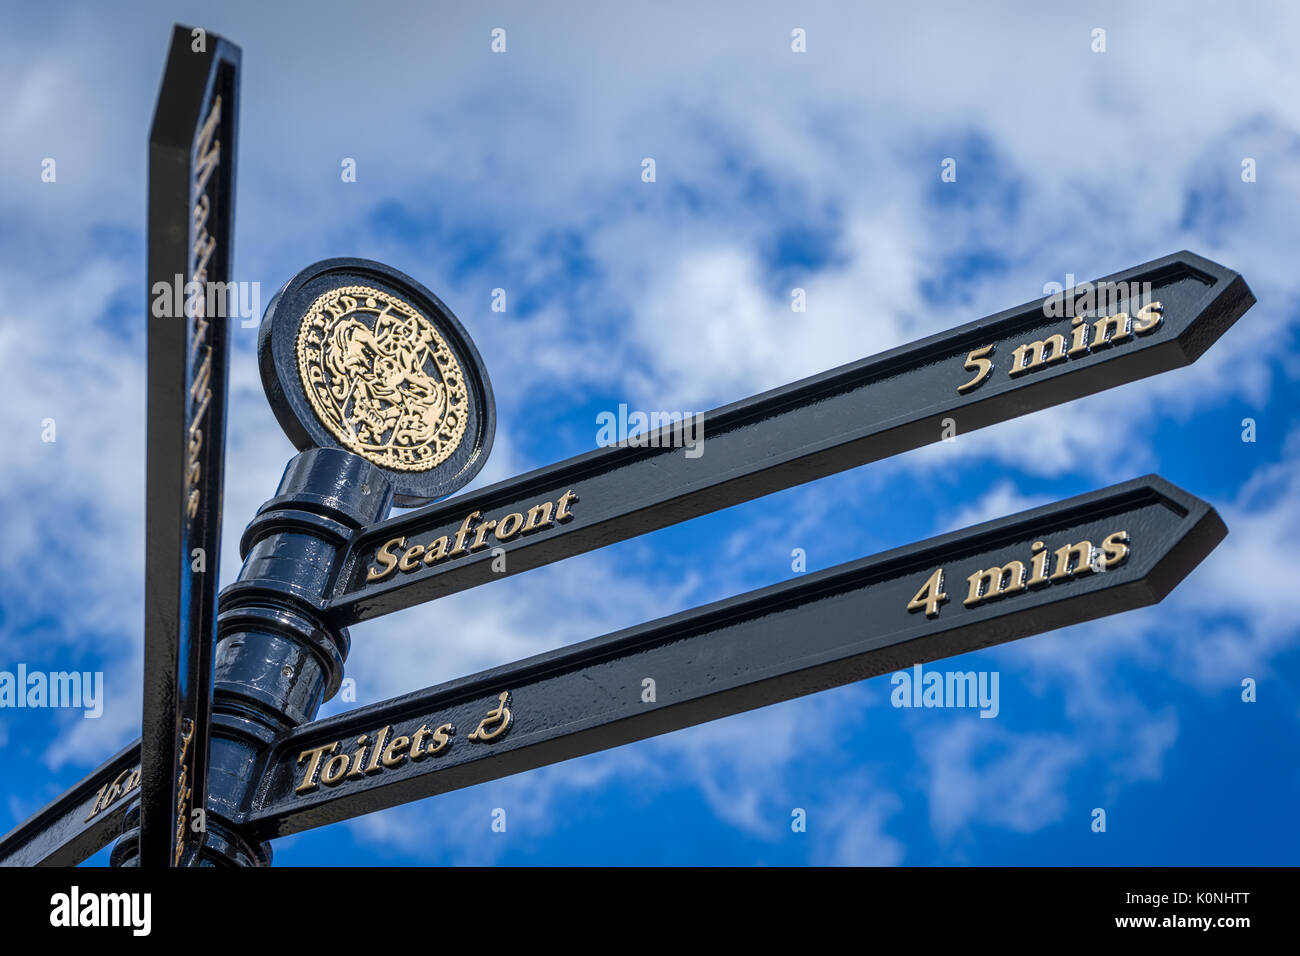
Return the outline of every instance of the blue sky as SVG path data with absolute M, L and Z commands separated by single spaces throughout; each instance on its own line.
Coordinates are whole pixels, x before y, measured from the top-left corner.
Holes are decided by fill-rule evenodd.
M 376 258 L 413 275 L 451 305 L 482 351 L 498 398 L 498 437 L 477 486 L 593 448 L 601 410 L 710 408 L 1041 296 L 1045 283 L 1094 278 L 1186 247 L 1244 273 L 1259 303 L 1194 366 L 984 430 L 354 628 L 348 671 L 364 704 L 791 577 L 791 550 L 803 547 L 811 570 L 1154 471 L 1216 505 L 1231 534 L 1164 604 L 952 660 L 942 669 L 998 671 L 1001 711 L 893 709 L 885 677 L 278 841 L 279 864 L 615 863 L 850 864 L 1295 864 L 1300 759 L 1300 618 L 1290 601 L 1300 560 L 1300 321 L 1296 210 L 1300 192 L 1300 99 L 1291 41 L 1300 26 L 1295 5 L 1082 4 L 1048 12 L 1033 4 L 600 5 L 386 4 L 361 16 L 355 4 L 30 4 L 0 0 L 0 52 L 10 93 L 0 101 L 0 528 L 0 667 L 104 670 L 107 702 L 98 721 L 57 710 L 0 712 L 0 830 L 8 830 L 137 735 L 140 711 L 144 482 L 144 233 L 146 136 L 172 21 L 199 23 L 244 47 L 235 279 L 261 283 L 263 304 L 297 270 L 328 255 Z M 223 579 L 238 574 L 237 533 L 274 488 L 292 449 L 272 419 L 255 370 L 256 329 L 233 329 Z M 791 288 L 807 290 L 807 312 L 791 312 Z M 508 312 L 491 312 L 492 289 L 506 289 Z M 940 182 L 941 161 L 957 160 L 957 182 Z M 506 53 L 489 51 L 494 27 L 506 29 Z M 42 159 L 57 160 L 57 182 L 41 182 Z M 807 832 L 791 832 L 792 809 L 807 810 Z M 792 29 L 806 30 L 807 53 L 791 51 Z M 356 159 L 357 182 L 341 181 L 342 159 Z M 1257 681 L 1257 702 L 1241 701 L 1242 679 Z M 57 442 L 41 442 L 43 419 L 56 419 Z M 507 809 L 507 832 L 491 832 L 496 807 Z M 656 182 L 641 181 L 643 158 L 656 160 Z M 1107 810 L 1106 833 L 1090 829 L 1096 807 Z

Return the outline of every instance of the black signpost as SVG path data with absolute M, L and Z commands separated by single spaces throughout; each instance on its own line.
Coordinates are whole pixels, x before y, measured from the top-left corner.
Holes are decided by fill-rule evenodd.
M 215 657 L 212 646 L 225 377 L 225 324 L 203 314 L 182 323 L 150 319 L 148 594 L 144 736 L 0 842 L 0 864 L 77 863 L 114 839 L 113 864 L 266 865 L 271 839 L 885 673 L 1158 602 L 1219 544 L 1227 530 L 1209 505 L 1154 475 L 914 544 L 327 719 L 315 715 L 340 686 L 351 640 L 345 627 L 866 463 L 1195 361 L 1255 301 L 1240 274 L 1185 251 L 992 316 L 539 470 L 387 520 L 391 504 L 422 504 L 458 491 L 480 470 L 492 445 L 496 414 L 486 370 L 466 330 L 432 292 L 388 266 L 356 259 L 330 259 L 299 272 L 268 307 L 258 342 L 263 382 L 278 419 L 300 450 L 241 538 L 242 570 L 219 597 Z M 206 59 L 186 60 L 190 32 L 178 29 L 156 118 L 151 208 L 151 281 L 167 269 L 225 279 L 229 266 L 237 50 L 209 34 Z M 195 809 L 206 809 L 201 848 L 186 825 Z M 207 572 L 186 571 L 193 548 L 206 548 Z M 191 216 L 184 228 L 165 213 L 178 204 Z
M 218 36 L 175 27 L 150 138 L 148 378 L 145 645 L 138 863 L 150 866 L 177 865 L 195 856 L 203 839 L 213 655 L 215 643 L 229 337 L 225 305 L 231 267 L 240 50 Z

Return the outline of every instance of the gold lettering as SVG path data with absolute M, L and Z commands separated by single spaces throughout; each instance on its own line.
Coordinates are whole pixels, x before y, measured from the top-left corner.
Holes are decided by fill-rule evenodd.
M 554 506 L 552 502 L 547 501 L 529 508 L 527 515 L 527 521 L 523 529 L 524 533 L 543 528 L 552 524 L 552 513 Z
M 943 591 L 943 568 L 937 568 L 906 607 L 910 611 L 924 610 L 927 617 L 933 617 L 939 615 L 939 605 L 947 601 L 948 597 Z
M 476 730 L 469 735 L 467 739 L 476 742 L 486 742 L 496 739 L 506 732 L 512 721 L 512 714 L 507 705 L 509 701 L 509 691 L 503 691 L 498 697 L 498 706 L 494 709 L 481 721 Z
M 562 522 L 570 519 L 574 516 L 568 510 L 569 504 L 578 500 L 578 496 L 570 489 L 558 500 L 555 518 L 557 522 Z
M 370 762 L 366 769 L 367 774 L 380 770 L 379 763 L 382 753 L 386 746 L 387 741 L 392 729 L 391 725 L 386 725 L 381 731 L 377 738 L 375 746 L 373 750 Z
M 1042 340 L 1020 345 L 1013 350 L 1011 367 L 1009 374 L 1013 376 L 1023 374 L 1041 366 L 1057 362 L 1067 358 L 1065 337 L 1058 332 Z
M 385 577 L 398 566 L 398 558 L 392 552 L 393 547 L 405 547 L 406 540 L 404 536 L 387 541 L 378 551 L 376 557 L 382 566 L 382 569 L 374 567 L 369 568 L 367 576 L 367 582 L 379 580 Z
M 319 766 L 321 758 L 326 753 L 334 753 L 339 744 L 335 742 L 314 749 L 301 752 L 297 762 L 300 766 L 304 759 L 310 757 L 311 761 L 301 784 L 294 791 L 298 793 L 305 793 L 316 789 L 318 785 L 315 779 L 316 772 Z
M 408 759 L 416 761 L 446 752 L 456 731 L 454 724 L 446 721 L 431 731 L 428 724 L 423 724 L 409 736 L 404 734 L 393 736 L 393 725 L 386 726 L 375 735 L 363 734 L 356 738 L 357 749 L 351 756 L 339 751 L 342 741 L 337 741 L 302 751 L 296 760 L 299 767 L 306 765 L 305 772 L 293 792 L 297 794 L 306 794 L 317 790 L 320 784 L 333 788 L 351 779 L 400 767 Z M 509 693 L 503 692 L 497 707 L 486 716 L 470 739 L 481 742 L 492 740 L 502 736 L 513 721 L 508 705 Z M 88 820 L 113 802 L 117 780 L 111 788 L 107 785 L 97 794 Z M 182 798 L 186 800 L 192 791 L 185 788 L 182 778 Z
M 1057 567 L 1051 578 L 1052 582 L 1076 575 L 1089 574 L 1093 569 L 1091 562 L 1092 558 L 1093 548 L 1090 541 L 1085 540 L 1076 544 L 1062 546 L 1056 550 L 1055 554 Z M 1071 560 L 1074 556 L 1078 558 L 1077 564 L 1071 569 Z
M 422 749 L 423 741 L 432 735 L 426 723 L 424 724 L 412 735 L 411 742 L 410 755 L 412 760 L 417 760 L 424 756 Z
M 1032 573 L 1026 583 L 1026 587 L 1035 587 L 1048 583 L 1047 570 L 1050 553 L 1045 550 L 1045 543 L 1040 540 L 1034 542 L 1032 546 Z
M 496 528 L 495 535 L 497 539 L 504 542 L 518 533 L 524 522 L 524 517 L 522 513 L 511 513 L 500 520 Z M 513 527 L 507 530 L 507 526 L 512 522 L 513 518 Z
M 1068 354 L 1071 358 L 1088 352 L 1088 340 L 1089 326 L 1080 315 L 1072 318 L 1073 329 L 1070 348 Z
M 1138 311 L 1134 317 L 1133 331 L 1138 334 L 1145 334 L 1155 329 L 1160 323 L 1162 319 L 1163 307 L 1160 302 L 1151 302 Z
M 968 597 L 962 603 L 968 607 L 1025 589 L 1025 564 L 1018 560 L 1012 560 L 1005 565 L 975 572 L 968 577 L 969 585 Z
M 963 368 L 969 371 L 976 371 L 976 376 L 956 388 L 959 393 L 964 393 L 971 390 L 983 382 L 991 372 L 993 367 L 992 362 L 988 357 L 994 350 L 994 345 L 989 345 L 974 350 L 970 352 Z
M 196 240 L 194 252 L 198 257 L 192 281 L 199 283 L 200 287 L 204 286 L 206 282 L 208 263 L 216 248 L 217 243 L 215 237 L 210 237 L 205 234 Z M 205 320 L 206 316 L 206 299 L 204 291 L 201 287 L 195 304 L 196 318 L 195 334 L 205 336 L 208 329 L 208 324 Z
M 450 736 L 456 732 L 452 723 L 444 723 L 435 729 L 432 736 L 433 743 L 423 751 L 422 755 L 433 756 L 438 754 L 444 750 L 450 742 Z
M 193 793 L 192 788 L 188 786 L 188 775 L 189 765 L 186 760 L 194 733 L 194 722 L 187 718 L 182 721 L 185 729 L 182 733 L 179 760 L 181 767 L 177 780 L 176 817 L 177 822 L 174 834 L 174 848 L 173 865 L 180 865 L 185 848 L 185 831 L 188 803 Z
M 120 772 L 112 782 L 101 787 L 97 794 L 90 812 L 85 819 L 88 821 L 114 804 L 117 800 L 133 791 L 139 786 L 141 771 L 138 767 Z
M 105 791 L 109 786 L 109 784 L 105 784 L 98 790 L 90 812 L 83 822 L 89 821 L 101 810 L 101 802 Z
M 455 557 L 468 552 L 464 547 L 464 539 L 468 535 L 472 523 L 474 519 L 481 516 L 481 512 L 476 510 L 467 515 L 460 528 L 455 535 L 453 548 L 448 552 L 448 556 Z
M 342 780 L 349 766 L 349 757 L 345 754 L 336 754 L 326 761 L 321 772 L 321 782 L 329 786 L 335 785 Z
M 574 491 L 568 490 L 555 501 L 544 501 L 526 509 L 509 513 L 499 519 L 482 520 L 482 512 L 476 510 L 466 515 L 455 534 L 438 536 L 427 545 L 408 545 L 405 537 L 392 538 L 376 551 L 374 564 L 367 567 L 366 583 L 382 580 L 394 572 L 410 573 L 419 570 L 421 564 L 430 566 L 446 558 L 454 558 L 489 547 L 488 535 L 494 533 L 497 540 L 505 542 L 519 535 L 550 527 L 553 523 L 572 520 L 574 516 L 570 506 L 580 498 Z
M 1127 340 L 1130 336 L 1130 327 L 1129 316 L 1124 312 L 1120 312 L 1114 315 L 1100 318 L 1094 323 L 1093 349 L 1104 347 Z M 1115 334 L 1112 337 L 1108 335 L 1113 328 Z
M 392 768 L 398 766 L 407 755 L 403 753 L 412 740 L 406 736 L 396 736 L 385 748 L 381 761 L 384 767 Z
M 428 546 L 423 560 L 425 565 L 431 565 L 437 561 L 447 556 L 448 550 L 448 538 L 444 535 L 437 538 Z
M 204 193 L 209 178 L 217 166 L 220 156 L 220 142 L 215 139 L 216 128 L 221 119 L 221 99 L 219 95 L 214 100 L 209 115 L 200 131 L 196 148 L 198 159 L 195 170 L 195 178 L 194 189 L 196 193 Z
M 209 386 L 211 379 L 211 351 L 209 348 L 194 375 L 194 381 L 190 388 L 191 400 L 202 399 L 201 410 L 195 417 L 199 417 L 206 408 L 207 400 L 210 396 Z M 206 391 L 207 395 L 202 394 Z
M 1104 568 L 1108 569 L 1117 566 L 1125 560 L 1131 550 L 1128 545 L 1129 539 L 1128 531 L 1117 531 L 1106 537 L 1102 543 L 1102 550 L 1105 556 L 1100 562 Z
M 489 520 L 478 526 L 474 543 L 470 546 L 470 551 L 486 547 L 485 536 L 497 523 L 495 520 Z
M 206 226 L 211 210 L 211 203 L 207 193 L 203 192 L 199 197 L 193 208 L 193 226 L 195 235 L 206 234 Z
M 364 734 L 355 740 L 359 747 L 352 759 L 351 766 L 352 769 L 347 773 L 347 777 L 359 777 L 363 775 L 363 764 L 365 760 L 366 752 L 366 746 L 369 742 L 368 735 Z
M 398 566 L 401 571 L 408 572 L 413 571 L 418 569 L 418 559 L 425 549 L 420 545 L 412 545 L 405 553 L 399 562 Z

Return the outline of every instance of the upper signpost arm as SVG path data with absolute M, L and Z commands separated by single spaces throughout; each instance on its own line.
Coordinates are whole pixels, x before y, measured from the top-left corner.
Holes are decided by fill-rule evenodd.
M 1193 362 L 1255 301 L 1240 274 L 1192 253 L 1181 252 L 738 402 L 647 434 L 380 523 L 355 537 L 326 614 L 339 625 L 364 620 L 651 531 L 817 478 L 1011 418 Z M 505 548 L 504 568 L 496 559 L 497 548 Z

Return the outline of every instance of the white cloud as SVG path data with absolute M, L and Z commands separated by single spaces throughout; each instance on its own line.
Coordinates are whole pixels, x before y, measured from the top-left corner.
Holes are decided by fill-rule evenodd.
M 937 531 L 941 532 L 961 529 L 987 521 L 1011 515 L 1047 503 L 1050 499 L 1042 495 L 1030 496 L 1022 494 L 1010 479 L 1002 479 L 979 499 L 963 507 Z
M 1067 809 L 1065 790 L 1068 774 L 1086 758 L 1086 749 L 1078 740 L 1063 734 L 1028 733 L 1014 734 L 1003 729 L 996 720 L 961 719 L 950 722 L 944 729 L 919 736 L 917 749 L 928 773 L 928 795 L 931 821 L 940 839 L 949 839 L 972 824 L 1001 827 L 1019 833 L 1031 832 L 1061 820 Z
M 888 824 L 901 808 L 901 802 L 895 794 L 867 775 L 857 774 L 845 780 L 841 791 L 825 807 L 812 810 L 809 817 L 809 832 L 816 846 L 812 859 L 820 865 L 851 866 L 894 866 L 906 861 L 906 848 L 899 840 L 887 833 Z

